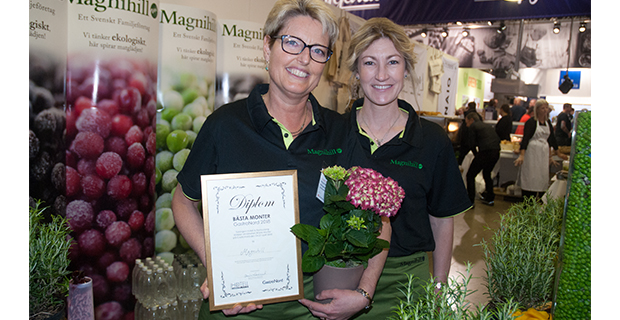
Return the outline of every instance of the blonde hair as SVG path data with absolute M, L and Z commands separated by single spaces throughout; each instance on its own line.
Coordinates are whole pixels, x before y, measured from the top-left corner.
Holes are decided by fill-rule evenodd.
M 380 18 L 372 18 L 366 21 L 352 37 L 350 44 L 349 55 L 347 59 L 347 65 L 350 71 L 354 74 L 358 73 L 358 64 L 360 55 L 375 41 L 382 38 L 386 38 L 392 41 L 397 51 L 404 57 L 406 70 L 411 76 L 413 73 L 415 60 L 415 56 L 413 51 L 414 45 L 409 38 L 402 27 L 398 25 L 386 18 Z
M 266 36 L 270 36 L 270 47 L 274 43 L 278 36 L 280 31 L 289 19 L 298 16 L 308 16 L 320 22 L 323 28 L 323 32 L 327 34 L 329 38 L 329 47 L 332 48 L 338 37 L 339 29 L 336 16 L 328 4 L 321 0 L 278 0 L 274 5 L 267 18 L 264 26 L 263 31 Z
M 549 113 L 546 114 L 544 119 L 538 119 L 538 112 L 539 108 L 545 105 L 549 106 L 549 104 L 546 100 L 542 99 L 538 99 L 540 100 L 537 100 L 534 106 L 534 111 L 531 116 L 533 118 L 537 120 L 538 121 L 544 120 L 546 122 L 548 119 L 549 121 Z

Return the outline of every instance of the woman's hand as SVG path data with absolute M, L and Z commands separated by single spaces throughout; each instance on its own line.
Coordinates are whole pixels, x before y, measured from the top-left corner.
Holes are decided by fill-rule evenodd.
M 307 307 L 312 314 L 320 319 L 339 320 L 343 320 L 348 319 L 357 313 L 368 305 L 369 301 L 357 291 L 351 290 L 332 289 L 330 290 L 324 290 L 314 298 L 318 300 L 332 299 L 330 303 L 324 304 L 306 299 L 299 300 L 300 303 Z
M 232 315 L 236 315 L 242 313 L 248 313 L 258 309 L 262 309 L 262 305 L 249 304 L 249 305 L 245 307 L 243 307 L 239 304 L 237 304 L 231 309 L 222 310 L 223 313 L 228 316 Z M 208 299 L 210 295 L 210 292 L 208 286 L 208 279 L 205 279 L 205 280 L 201 286 L 200 289 L 203 295 L 204 299 Z
M 514 162 L 514 165 L 517 166 L 521 166 L 523 164 L 524 158 L 521 154 Z

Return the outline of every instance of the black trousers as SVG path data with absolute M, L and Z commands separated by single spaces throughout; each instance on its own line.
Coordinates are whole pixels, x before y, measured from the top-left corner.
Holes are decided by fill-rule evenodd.
M 485 184 L 485 191 L 484 196 L 486 201 L 494 201 L 495 195 L 493 189 L 493 181 L 491 175 L 491 173 L 500 156 L 500 150 L 487 150 L 478 152 L 474 158 L 469 168 L 466 176 L 467 184 L 467 189 L 470 200 L 474 202 L 476 193 L 475 184 L 475 177 L 482 171 Z

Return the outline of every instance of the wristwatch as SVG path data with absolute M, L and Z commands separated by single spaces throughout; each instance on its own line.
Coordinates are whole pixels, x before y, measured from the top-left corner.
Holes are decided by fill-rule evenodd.
M 367 299 L 368 299 L 369 303 L 368 304 L 365 308 L 365 309 L 369 309 L 371 306 L 373 302 L 373 300 L 371 296 L 363 289 L 362 288 L 358 288 L 354 291 L 360 292 L 359 293 Z

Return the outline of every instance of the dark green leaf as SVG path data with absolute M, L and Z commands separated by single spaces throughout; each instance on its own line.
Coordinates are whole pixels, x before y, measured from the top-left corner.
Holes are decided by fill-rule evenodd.
M 346 233 L 346 239 L 352 244 L 358 247 L 367 247 L 369 246 L 367 234 L 360 230 L 350 230 L 350 231 Z
M 326 261 L 324 257 L 322 256 L 310 256 L 306 254 L 305 253 L 302 259 L 302 268 L 303 272 L 315 272 L 321 269 L 323 265 L 324 265 Z

